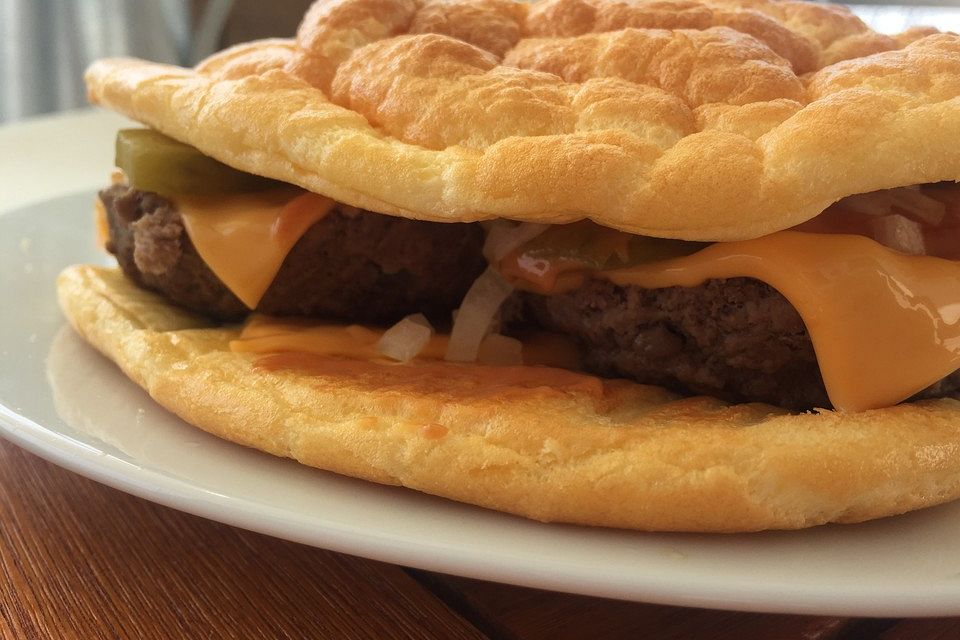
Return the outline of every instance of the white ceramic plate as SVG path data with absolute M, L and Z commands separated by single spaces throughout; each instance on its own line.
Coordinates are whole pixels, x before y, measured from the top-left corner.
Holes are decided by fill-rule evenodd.
M 734 609 L 832 614 L 898 616 L 960 614 L 960 503 L 858 526 L 829 526 L 800 532 L 741 535 L 657 535 L 569 526 L 545 525 L 396 488 L 384 487 L 317 471 L 210 437 L 167 413 L 66 327 L 56 305 L 53 280 L 61 267 L 74 262 L 107 262 L 92 244 L 91 192 L 36 204 L 0 215 L 0 424 L 2 435 L 51 461 L 99 481 L 162 504 L 238 526 L 321 547 L 420 568 L 544 588 L 652 602 Z

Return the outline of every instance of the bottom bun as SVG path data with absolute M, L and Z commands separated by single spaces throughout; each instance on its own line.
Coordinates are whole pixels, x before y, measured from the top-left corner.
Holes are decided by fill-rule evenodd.
M 801 528 L 828 522 L 857 522 L 945 502 L 960 496 L 960 401 L 943 399 L 854 414 L 825 411 L 795 415 L 763 404 L 731 405 L 709 398 L 681 398 L 658 388 L 542 367 L 487 367 L 436 362 L 402 365 L 293 354 L 266 357 L 231 352 L 228 344 L 240 330 L 221 327 L 169 305 L 125 279 L 120 271 L 79 265 L 63 271 L 58 282 L 60 304 L 75 329 L 169 410 L 211 434 L 312 466 L 380 483 L 397 485 L 539 520 L 664 531 L 740 531 Z

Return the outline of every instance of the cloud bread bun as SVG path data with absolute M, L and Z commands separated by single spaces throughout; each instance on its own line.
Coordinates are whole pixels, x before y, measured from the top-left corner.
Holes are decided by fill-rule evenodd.
M 130 59 L 102 60 L 86 74 L 91 100 L 140 121 L 237 168 L 294 183 L 349 204 L 387 214 L 438 221 L 467 221 L 497 217 L 557 224 L 587 217 L 601 224 L 640 234 L 698 240 L 731 240 L 755 237 L 808 220 L 842 196 L 892 187 L 960 178 L 960 37 L 919 28 L 894 37 L 874 33 L 846 9 L 791 0 L 682 0 L 627 3 L 610 0 L 542 0 L 531 5 L 505 0 L 320 0 L 306 14 L 295 41 L 267 40 L 233 47 L 189 70 Z
M 59 278 L 59 302 L 73 326 L 163 406 L 212 434 L 305 464 L 385 484 L 394 484 L 536 519 L 653 530 L 734 531 L 804 527 L 832 521 L 855 522 L 945 502 L 960 496 L 960 401 L 930 401 L 853 414 L 826 412 L 791 415 L 767 405 L 729 405 L 706 397 L 681 399 L 657 388 L 552 369 L 491 368 L 436 362 L 397 366 L 329 358 L 293 356 L 303 368 L 274 370 L 257 364 L 255 355 L 230 352 L 227 342 L 239 334 L 236 328 L 216 328 L 130 283 L 119 271 L 82 265 L 66 270 Z

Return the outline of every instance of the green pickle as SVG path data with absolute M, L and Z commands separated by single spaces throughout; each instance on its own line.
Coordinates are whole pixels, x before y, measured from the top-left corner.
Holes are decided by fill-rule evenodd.
M 621 264 L 610 265 L 606 268 L 614 268 L 634 266 L 641 264 L 682 257 L 696 253 L 706 247 L 711 243 L 649 237 L 645 236 L 632 236 L 629 242 L 627 260 Z
M 155 192 L 162 195 L 171 196 L 179 194 L 204 195 L 258 191 L 281 186 L 279 182 L 237 170 L 203 154 L 195 148 L 150 129 L 127 129 L 117 132 L 115 164 L 123 170 L 131 186 L 139 190 Z
M 710 243 L 696 242 L 631 235 L 605 228 L 588 221 L 554 226 L 532 240 L 523 248 L 523 254 L 534 258 L 561 259 L 590 270 L 605 270 L 621 268 L 690 255 L 706 247 Z

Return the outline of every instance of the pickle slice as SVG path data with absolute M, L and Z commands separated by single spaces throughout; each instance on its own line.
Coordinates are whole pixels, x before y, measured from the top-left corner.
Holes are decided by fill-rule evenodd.
M 584 269 L 595 270 L 614 269 L 690 255 L 705 247 L 708 243 L 639 236 L 603 227 L 587 220 L 574 223 L 554 226 L 532 240 L 523 249 L 523 254 L 535 258 L 562 260 Z
M 712 243 L 648 237 L 644 236 L 632 236 L 629 242 L 628 258 L 620 264 L 612 265 L 607 268 L 614 268 L 632 266 L 692 255 Z
M 183 194 L 210 195 L 264 190 L 282 185 L 282 183 L 234 169 L 203 154 L 195 148 L 150 129 L 127 129 L 117 132 L 115 164 L 124 171 L 131 186 L 139 190 L 155 192 L 167 196 Z
M 574 223 L 552 226 L 524 246 L 523 254 L 534 258 L 563 260 L 579 265 L 583 268 L 595 270 L 603 269 L 618 250 L 622 253 L 626 251 L 627 235 L 600 226 L 588 221 L 582 221 Z

